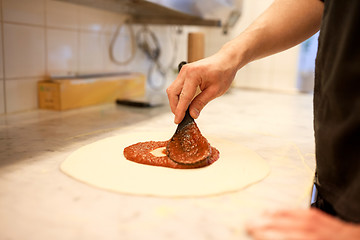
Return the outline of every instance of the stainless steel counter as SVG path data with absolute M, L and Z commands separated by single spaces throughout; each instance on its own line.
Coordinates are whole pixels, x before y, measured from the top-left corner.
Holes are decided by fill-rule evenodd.
M 312 95 L 294 95 L 240 90 L 233 90 L 209 104 L 203 112 L 197 122 L 203 134 L 215 136 L 236 142 L 254 150 L 271 165 L 271 173 L 266 179 L 241 191 L 212 197 L 192 198 L 164 198 L 123 195 L 97 189 L 71 179 L 59 170 L 59 165 L 72 152 L 84 145 L 107 137 L 133 131 L 146 131 L 156 129 L 173 132 L 176 127 L 173 123 L 173 116 L 167 106 L 148 109 L 139 109 L 109 105 L 104 105 L 64 112 L 36 111 L 0 116 L 0 239 L 68 239 L 120 239 L 125 240 L 148 239 L 248 239 L 244 230 L 244 225 L 248 219 L 256 217 L 264 210 L 276 208 L 303 208 L 308 206 L 311 184 L 315 165 L 314 160 L 314 143 L 312 125 Z

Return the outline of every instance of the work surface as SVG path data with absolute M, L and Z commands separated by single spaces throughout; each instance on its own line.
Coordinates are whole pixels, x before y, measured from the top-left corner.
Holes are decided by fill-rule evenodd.
M 238 90 L 231 90 L 229 93 L 210 103 L 202 113 L 197 123 L 204 136 L 211 135 L 238 143 L 253 150 L 265 159 L 271 167 L 271 174 L 261 182 L 238 192 L 209 197 L 187 198 L 166 198 L 124 195 L 97 189 L 76 181 L 59 171 L 59 165 L 71 153 L 80 147 L 104 138 L 130 132 L 163 131 L 175 131 L 172 114 L 167 106 L 145 109 L 122 107 L 111 104 L 64 112 L 38 111 L 0 116 L 0 239 L 68 239 L 119 239 L 126 240 L 149 239 L 248 239 L 244 229 L 246 221 L 257 217 L 265 210 L 277 208 L 308 208 L 312 180 L 315 166 L 313 130 L 312 125 L 312 95 L 294 95 Z M 140 177 L 128 181 L 147 181 Z

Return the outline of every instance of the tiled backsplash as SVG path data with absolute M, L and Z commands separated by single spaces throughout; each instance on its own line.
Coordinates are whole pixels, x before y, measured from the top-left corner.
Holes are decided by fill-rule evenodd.
M 299 45 L 286 51 L 256 61 L 249 64 L 239 71 L 235 79 L 234 84 L 235 86 L 245 88 L 251 88 L 268 90 L 292 92 L 297 91 L 296 87 L 299 50 Z M 250 24 L 274 1 L 272 0 L 243 0 L 243 9 L 241 19 L 231 32 L 233 38 Z
M 29 110 L 37 108 L 37 90 L 36 83 L 52 74 L 57 74 L 124 71 L 129 70 L 146 72 L 146 64 L 133 63 L 126 66 L 115 65 L 110 61 L 108 48 L 111 39 L 118 25 L 123 22 L 126 16 L 110 12 L 53 0 L 1 0 L 0 58 L 0 114 Z M 144 55 L 137 53 L 136 57 L 142 61 L 146 60 Z
M 137 51 L 134 61 L 125 66 L 120 66 L 111 62 L 109 56 L 109 45 L 116 28 L 126 17 L 115 13 L 53 0 L 0 0 L 0 98 L 0 113 L 9 113 L 33 109 L 37 109 L 37 88 L 36 83 L 51 74 L 60 74 L 84 72 L 140 71 L 146 73 L 148 69 L 149 63 L 143 53 Z M 206 44 L 205 55 L 209 55 L 217 51 L 221 45 L 241 31 L 264 7 L 258 3 L 267 3 L 272 1 L 266 0 L 245 0 L 244 5 L 243 17 L 229 35 L 221 35 L 221 29 L 190 27 L 184 27 L 181 34 L 176 35 L 174 26 L 152 26 L 152 30 L 157 33 L 163 47 L 161 59 L 166 63 L 172 56 L 174 49 L 170 39 L 175 37 L 178 41 L 176 62 L 186 59 L 187 33 L 191 31 L 205 31 Z M 277 89 L 294 89 L 297 63 L 297 48 L 267 59 L 252 63 L 240 71 L 235 82 L 234 86 Z
M 2 79 L 0 98 L 0 113 L 21 111 L 37 108 L 37 92 L 36 83 L 52 73 L 61 73 L 76 72 L 80 70 L 89 71 L 100 71 L 105 70 L 103 48 L 103 40 L 112 33 L 112 30 L 123 18 L 115 14 L 51 0 L 2 0 L 1 5 L 2 46 L 1 69 L 4 68 L 0 75 Z M 91 47 L 81 42 L 95 42 Z

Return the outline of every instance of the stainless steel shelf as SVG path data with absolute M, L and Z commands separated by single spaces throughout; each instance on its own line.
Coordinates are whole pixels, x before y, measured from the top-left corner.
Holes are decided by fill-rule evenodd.
M 72 3 L 102 9 L 108 11 L 130 15 L 133 23 L 150 24 L 182 25 L 189 25 L 208 26 L 221 27 L 221 21 L 216 19 L 206 19 L 186 13 L 178 11 L 174 9 L 170 8 L 144 0 L 56 0 L 60 1 Z

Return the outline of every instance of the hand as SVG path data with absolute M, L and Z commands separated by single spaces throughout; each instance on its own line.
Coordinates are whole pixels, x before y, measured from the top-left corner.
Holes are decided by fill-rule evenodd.
M 343 240 L 341 239 L 351 240 L 360 239 L 360 225 L 353 224 L 344 222 L 317 209 L 311 208 L 312 209 L 300 210 L 285 210 L 272 213 L 266 213 L 257 221 L 252 222 L 248 224 L 247 229 L 248 233 L 256 240 L 310 240 Z
M 215 98 L 220 96 L 225 93 L 230 86 L 235 76 L 237 69 L 235 61 L 229 57 L 231 56 L 225 53 L 225 51 L 220 52 L 210 57 L 191 63 L 184 65 L 175 81 L 168 87 L 167 92 L 171 109 L 175 116 L 174 122 L 177 124 L 181 122 L 189 105 L 190 115 L 196 119 L 207 103 Z M 197 87 L 200 87 L 201 93 L 196 96 Z

